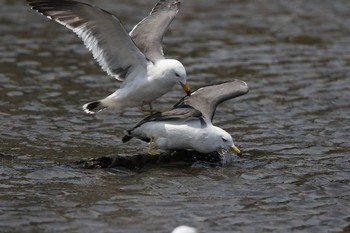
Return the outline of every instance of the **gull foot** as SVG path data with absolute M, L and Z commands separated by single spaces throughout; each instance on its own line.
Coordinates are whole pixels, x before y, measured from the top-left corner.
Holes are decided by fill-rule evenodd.
M 156 151 L 153 151 L 152 147 L 154 140 L 152 136 L 150 139 L 148 150 L 148 154 L 153 155 L 160 155 L 160 153 Z

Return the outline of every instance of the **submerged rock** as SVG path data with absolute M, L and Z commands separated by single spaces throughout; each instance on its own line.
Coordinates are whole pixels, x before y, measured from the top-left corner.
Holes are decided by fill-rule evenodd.
M 158 155 L 141 154 L 131 155 L 113 155 L 105 156 L 97 158 L 85 159 L 78 161 L 75 164 L 80 167 L 90 169 L 96 169 L 107 168 L 120 167 L 134 170 L 143 168 L 149 166 L 160 164 L 166 164 L 182 162 L 187 163 L 189 166 L 196 162 L 202 162 L 207 164 L 211 166 L 222 166 L 222 159 L 220 155 L 216 152 L 208 154 L 203 154 L 196 152 L 182 150 L 184 151 L 175 151 L 171 153 L 162 153 Z

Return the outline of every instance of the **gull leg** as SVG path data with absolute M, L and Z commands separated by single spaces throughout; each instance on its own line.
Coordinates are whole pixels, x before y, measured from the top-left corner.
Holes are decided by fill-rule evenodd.
M 140 110 L 143 112 L 148 112 L 152 114 L 153 113 L 157 111 L 152 110 L 152 106 L 149 102 L 149 105 L 150 109 L 148 109 L 144 108 L 145 103 L 142 103 Z
M 165 112 L 171 110 L 170 107 L 168 110 L 167 108 L 161 109 L 154 109 L 153 110 L 152 105 L 150 102 L 149 105 L 150 109 L 145 109 L 144 106 L 145 105 L 144 102 L 141 106 L 140 110 L 143 112 L 151 113 L 151 114 L 159 112 Z
M 149 145 L 148 150 L 148 154 L 153 155 L 159 155 L 160 153 L 156 151 L 153 151 L 152 147 L 154 140 L 153 136 L 152 138 L 151 136 Z
M 162 108 L 153 110 L 155 112 L 160 112 L 161 113 L 166 112 L 172 110 L 171 108 Z

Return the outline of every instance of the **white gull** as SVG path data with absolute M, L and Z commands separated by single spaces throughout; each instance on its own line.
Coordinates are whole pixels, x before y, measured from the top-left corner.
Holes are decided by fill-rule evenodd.
M 177 104 L 175 104 L 172 110 L 166 112 L 153 114 L 140 121 L 134 128 L 127 130 L 125 135 L 122 140 L 126 142 L 135 137 L 145 141 L 149 142 L 148 154 L 160 154 L 152 149 L 154 148 L 168 150 L 192 150 L 203 153 L 210 153 L 216 151 L 231 149 L 235 153 L 240 156 L 241 154 L 240 150 L 236 147 L 230 134 L 224 130 L 212 124 L 212 120 L 217 106 L 224 101 L 240 96 L 247 93 L 249 89 L 245 82 L 239 80 L 203 87 L 192 93 L 192 95 L 183 97 Z
M 150 14 L 135 26 L 129 35 L 123 26 L 116 16 L 100 8 L 82 2 L 67 0 L 27 0 L 30 6 L 35 10 L 70 29 L 82 39 L 85 45 L 91 52 L 102 68 L 107 74 L 123 82 L 119 89 L 110 95 L 103 99 L 86 104 L 82 107 L 86 113 L 95 113 L 106 108 L 113 108 L 120 111 L 127 107 L 132 107 L 141 106 L 141 110 L 146 103 L 152 108 L 151 102 L 170 91 L 175 84 L 180 84 L 189 96 L 191 92 L 189 87 L 186 83 L 186 72 L 184 66 L 178 61 L 174 59 L 165 59 L 162 47 L 162 39 L 172 21 L 176 15 L 181 4 L 181 0 L 161 0 L 155 5 Z

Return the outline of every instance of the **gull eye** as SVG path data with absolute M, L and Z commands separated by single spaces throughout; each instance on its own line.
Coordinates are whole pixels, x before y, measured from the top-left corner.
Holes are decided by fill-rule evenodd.
M 177 73 L 174 74 L 178 77 L 179 77 L 181 76 Z
M 227 142 L 228 140 L 224 138 L 222 138 L 223 142 Z

